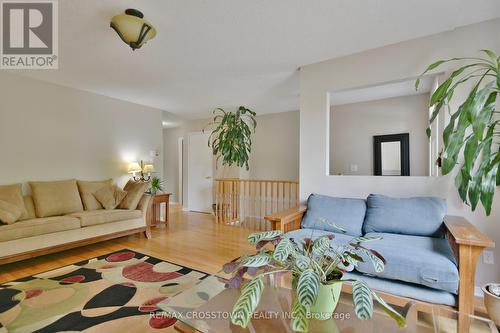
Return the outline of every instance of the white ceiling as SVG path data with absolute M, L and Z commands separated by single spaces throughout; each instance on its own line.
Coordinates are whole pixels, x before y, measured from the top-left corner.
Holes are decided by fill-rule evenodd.
M 295 110 L 299 108 L 299 87 L 297 70 L 299 66 L 435 33 L 500 16 L 500 0 L 371 0 L 367 1 L 353 0 L 209 0 L 60 0 L 59 5 L 59 46 L 60 50 L 59 71 L 28 71 L 21 74 L 47 81 L 158 108 L 183 117 L 193 118 L 208 117 L 213 107 L 249 106 L 260 114 Z M 134 52 L 122 42 L 109 26 L 110 18 L 128 8 L 137 8 L 157 27 L 158 35 L 141 49 Z
M 338 91 L 330 92 L 329 97 L 331 106 L 341 105 L 371 101 L 397 97 L 417 95 L 431 92 L 437 78 L 437 75 L 428 75 L 421 78 L 421 79 L 418 91 L 415 88 L 415 78 L 404 80 L 384 83 L 372 86 L 362 87 Z

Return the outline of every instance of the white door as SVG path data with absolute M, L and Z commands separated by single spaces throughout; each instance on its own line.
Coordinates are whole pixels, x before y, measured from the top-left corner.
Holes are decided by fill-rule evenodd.
M 213 196 L 213 159 L 212 152 L 208 145 L 209 134 L 197 133 L 191 133 L 188 137 L 188 176 L 187 180 L 188 186 L 188 210 L 193 211 L 204 212 L 208 213 L 212 212 Z

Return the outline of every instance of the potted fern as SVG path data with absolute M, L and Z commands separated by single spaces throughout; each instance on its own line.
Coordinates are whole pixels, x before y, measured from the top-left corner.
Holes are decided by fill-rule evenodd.
M 383 272 L 385 261 L 380 254 L 363 246 L 362 243 L 378 240 L 378 237 L 355 237 L 347 244 L 336 247 L 329 242 L 334 238 L 334 233 L 318 237 L 313 240 L 313 236 L 302 241 L 286 238 L 280 230 L 252 233 L 247 239 L 251 244 L 255 245 L 258 252 L 254 255 L 244 256 L 224 265 L 223 271 L 233 276 L 226 282 L 230 288 L 238 288 L 243 284 L 241 288 L 241 294 L 234 306 L 231 318 L 233 324 L 246 328 L 259 303 L 264 287 L 263 278 L 268 275 L 292 273 L 292 290 L 294 297 L 292 309 L 292 330 L 299 332 L 307 332 L 310 318 L 322 320 L 331 318 L 339 299 L 343 281 L 352 282 L 354 310 L 359 319 L 371 319 L 373 312 L 373 300 L 377 301 L 388 315 L 395 319 L 399 327 L 404 327 L 406 323 L 404 318 L 370 289 L 366 283 L 360 280 L 342 279 L 345 269 L 350 266 L 355 266 L 366 258 L 372 262 L 377 272 Z M 245 283 L 244 277 L 246 273 L 253 277 Z M 343 232 L 343 228 L 335 227 Z M 273 245 L 271 250 L 268 245 Z

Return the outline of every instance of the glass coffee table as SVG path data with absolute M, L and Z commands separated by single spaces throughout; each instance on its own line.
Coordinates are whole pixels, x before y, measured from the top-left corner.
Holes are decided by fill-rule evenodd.
M 178 319 L 175 327 L 177 331 L 184 333 L 233 333 L 237 332 L 264 333 L 277 333 L 286 332 L 293 333 L 291 326 L 291 307 L 292 293 L 290 289 L 285 286 L 277 287 L 266 285 L 259 305 L 248 327 L 244 329 L 231 323 L 230 316 L 233 306 L 239 296 L 239 290 L 231 289 L 225 289 L 224 283 L 215 276 L 210 276 L 205 279 L 195 286 L 177 295 L 158 304 L 165 313 Z M 419 312 L 413 304 L 408 304 L 402 311 L 406 312 L 407 327 L 399 328 L 393 319 L 380 309 L 375 308 L 372 320 L 359 320 L 355 315 L 350 294 L 343 293 L 334 314 L 332 319 L 322 321 L 316 320 L 310 320 L 309 333 L 335 333 L 339 332 L 358 333 L 373 333 L 377 332 L 386 333 L 398 332 L 437 333 L 499 333 L 492 321 L 479 317 L 464 315 L 436 306 L 430 313 Z

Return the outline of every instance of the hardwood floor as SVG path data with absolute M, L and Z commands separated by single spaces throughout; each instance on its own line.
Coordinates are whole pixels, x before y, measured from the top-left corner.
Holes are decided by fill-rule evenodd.
M 0 283 L 14 280 L 71 264 L 79 261 L 96 257 L 107 253 L 126 248 L 168 261 L 200 270 L 212 274 L 217 273 L 221 268 L 223 264 L 247 252 L 254 252 L 254 248 L 246 241 L 247 236 L 254 230 L 245 228 L 228 226 L 223 224 L 216 224 L 213 216 L 208 214 L 185 212 L 173 209 L 170 214 L 169 227 L 162 226 L 153 228 L 152 232 L 153 238 L 149 240 L 143 236 L 133 235 L 44 256 L 0 266 Z

